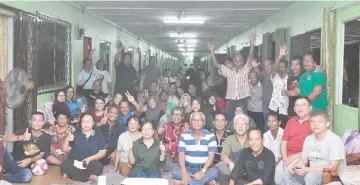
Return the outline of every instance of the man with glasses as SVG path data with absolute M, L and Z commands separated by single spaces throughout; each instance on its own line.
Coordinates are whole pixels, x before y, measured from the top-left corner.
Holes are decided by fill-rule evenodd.
M 173 168 L 178 167 L 178 153 L 177 146 L 178 148 L 180 138 L 183 133 L 189 129 L 189 125 L 188 123 L 183 121 L 184 117 L 184 112 L 183 108 L 179 107 L 174 107 L 172 111 L 172 121 L 168 123 L 162 125 L 158 130 L 159 139 L 162 141 L 165 146 L 165 149 L 167 157 L 165 168 L 165 171 L 169 171 L 167 170 Z
M 192 128 L 181 135 L 179 144 L 178 149 L 179 162 L 180 168 L 176 168 L 172 169 L 172 176 L 174 185 L 187 185 L 189 184 L 194 185 L 215 184 L 215 179 L 218 174 L 218 170 L 211 167 L 214 160 L 215 154 L 217 151 L 217 146 L 216 139 L 213 133 L 204 129 L 205 121 L 205 115 L 201 112 L 195 112 L 190 115 L 191 126 Z

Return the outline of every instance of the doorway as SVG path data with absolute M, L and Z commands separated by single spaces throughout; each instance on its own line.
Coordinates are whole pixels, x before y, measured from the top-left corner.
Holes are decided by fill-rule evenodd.
M 92 48 L 92 38 L 87 36 L 84 36 L 83 39 L 83 59 L 85 59 L 89 58 L 90 51 Z
M 99 53 L 100 51 L 99 60 L 100 60 L 104 61 L 105 65 L 105 70 L 110 71 L 109 68 L 110 68 L 110 64 L 111 48 L 110 50 L 111 46 L 111 43 L 107 41 L 101 41 L 99 45 L 100 50 Z

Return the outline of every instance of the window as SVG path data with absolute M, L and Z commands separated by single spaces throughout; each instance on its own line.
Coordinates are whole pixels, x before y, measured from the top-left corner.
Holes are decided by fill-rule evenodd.
M 37 64 L 36 64 L 38 71 L 36 74 L 36 78 L 38 89 L 38 93 L 43 93 L 63 88 L 70 84 L 71 56 L 70 46 L 71 42 L 71 24 L 67 22 L 45 15 L 41 13 L 37 13 L 37 26 L 36 30 L 37 34 L 37 56 Z
M 341 66 L 343 75 L 339 78 L 342 82 L 342 96 L 340 96 L 342 99 L 341 103 L 353 107 L 358 107 L 359 87 L 359 56 L 360 48 L 359 50 L 360 38 L 360 19 L 356 19 L 346 22 L 344 25 L 344 31 L 342 32 L 343 38 L 343 56 Z

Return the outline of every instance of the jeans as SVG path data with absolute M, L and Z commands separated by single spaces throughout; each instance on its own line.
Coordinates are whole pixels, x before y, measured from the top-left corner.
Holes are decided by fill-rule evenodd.
M 282 160 L 281 160 L 276 167 L 275 171 L 275 175 L 274 180 L 276 185 L 291 185 L 291 183 L 289 184 L 286 183 L 290 182 L 288 177 L 292 176 L 288 169 L 288 167 L 296 163 L 299 159 L 300 158 L 298 158 L 294 160 L 286 167 L 285 168 Z
M 218 174 L 218 170 L 215 168 L 208 168 L 203 178 L 199 181 L 198 181 L 191 177 L 192 175 L 201 170 L 200 168 L 188 167 L 186 167 L 186 169 L 190 176 L 190 185 L 204 185 L 209 182 L 217 178 Z M 172 174 L 172 178 L 176 180 L 182 180 L 182 176 L 181 169 L 179 168 L 173 168 L 171 172 Z
M 32 172 L 27 168 L 22 168 L 17 166 L 17 162 L 14 160 L 13 156 L 9 153 L 5 147 L 3 147 L 3 162 L 2 166 L 7 173 L 5 174 L 4 175 L 3 179 L 11 183 L 28 183 L 31 181 L 32 177 Z
M 293 175 L 285 176 L 283 180 L 284 180 L 284 183 L 288 185 L 288 184 L 295 185 L 303 185 L 301 184 L 310 185 L 322 185 L 322 172 L 312 172 L 308 173 L 304 176 L 299 176 L 295 174 Z
M 144 170 L 140 169 L 139 169 L 135 167 L 136 168 L 132 169 L 130 174 L 129 177 L 146 178 L 161 178 L 161 175 L 159 171 Z

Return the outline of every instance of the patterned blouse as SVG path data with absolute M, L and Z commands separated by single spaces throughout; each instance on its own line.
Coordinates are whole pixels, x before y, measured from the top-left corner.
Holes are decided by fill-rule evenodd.
M 54 145 L 61 144 L 63 142 L 68 135 L 75 131 L 75 127 L 74 127 L 70 125 L 68 125 L 66 130 L 62 132 L 60 132 L 57 130 L 57 126 L 55 125 L 54 125 L 49 128 L 48 133 L 51 137 L 52 135 L 52 144 L 56 144 Z
M 164 124 L 162 126 L 163 130 L 164 129 L 163 133 L 160 137 L 160 140 L 163 141 L 164 146 L 165 144 L 166 153 L 172 158 L 176 157 L 178 154 L 177 149 L 179 144 L 180 136 L 187 130 L 189 130 L 190 125 L 186 122 L 183 122 L 182 126 L 177 129 L 175 127 L 173 122 L 168 123 Z

